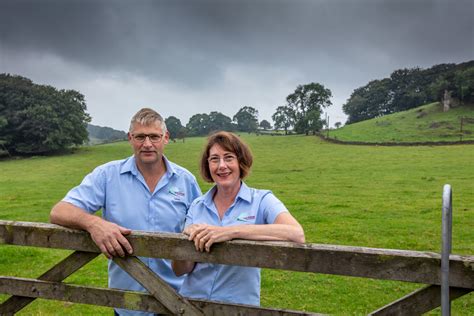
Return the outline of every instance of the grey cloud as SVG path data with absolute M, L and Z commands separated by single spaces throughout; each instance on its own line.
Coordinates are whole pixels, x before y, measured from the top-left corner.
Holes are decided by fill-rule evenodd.
M 111 1 L 71 0 L 1 0 L 0 5 L 0 72 L 16 67 L 8 56 L 14 53 L 31 56 L 46 54 L 56 56 L 65 62 L 80 65 L 92 75 L 130 73 L 132 77 L 142 77 L 151 81 L 199 93 L 222 88 L 228 71 L 235 66 L 242 66 L 248 69 L 248 81 L 254 80 L 255 88 L 267 94 L 283 93 L 279 91 L 266 91 L 266 77 L 258 75 L 263 69 L 274 68 L 282 75 L 281 81 L 299 83 L 319 81 L 332 90 L 338 100 L 349 98 L 350 90 L 366 84 L 370 80 L 388 76 L 395 69 L 414 66 L 429 67 L 438 63 L 467 61 L 474 58 L 474 25 L 472 21 L 474 2 L 470 0 L 384 0 L 257 0 L 133 1 L 117 0 Z M 229 94 L 229 99 L 239 97 Z M 281 88 L 285 84 L 274 84 Z

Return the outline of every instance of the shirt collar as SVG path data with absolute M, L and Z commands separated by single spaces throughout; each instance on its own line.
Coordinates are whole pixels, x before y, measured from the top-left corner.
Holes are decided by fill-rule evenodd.
M 244 201 L 251 202 L 251 191 L 249 187 L 242 181 L 241 186 L 237 195 L 235 199 L 234 203 L 239 199 L 246 200 Z M 207 207 L 211 209 L 211 207 L 213 204 L 213 197 L 215 193 L 216 189 L 216 185 L 215 185 L 205 194 L 204 199 L 204 203 Z
M 137 167 L 136 162 L 135 156 L 132 156 L 125 160 L 125 161 L 121 167 L 120 172 L 121 174 L 129 172 L 136 176 L 138 175 L 139 171 Z M 163 155 L 163 159 L 166 166 L 167 171 L 166 172 L 168 176 L 173 176 L 171 175 L 176 174 L 176 170 L 169 161 L 166 157 L 167 156 Z
M 129 172 L 136 176 L 138 172 L 137 166 L 136 165 L 135 158 L 136 157 L 132 156 L 125 160 L 120 169 L 120 172 L 121 174 Z
M 248 202 L 251 202 L 251 191 L 249 187 L 242 181 L 241 187 L 238 194 L 237 195 L 236 199 L 239 198 L 244 200 Z
M 162 156 L 166 166 L 167 172 L 168 175 L 170 176 L 177 173 L 176 170 L 170 162 L 166 157 L 164 154 L 163 156 Z

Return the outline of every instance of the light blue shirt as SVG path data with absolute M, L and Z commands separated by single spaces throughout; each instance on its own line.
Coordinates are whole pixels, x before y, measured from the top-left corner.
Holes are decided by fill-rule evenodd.
M 187 275 L 179 293 L 187 297 L 251 305 L 260 305 L 260 268 L 204 263 L 197 263 L 193 271 Z M 228 226 L 252 224 L 270 224 L 274 222 L 279 214 L 283 212 L 288 212 L 283 203 L 275 197 L 271 191 L 249 188 L 243 181 L 234 202 L 226 212 L 221 221 L 213 200 L 214 193 L 216 188 L 214 187 L 204 195 L 193 202 L 187 214 L 185 226 L 204 223 L 216 226 Z
M 153 231 L 181 233 L 183 229 L 186 213 L 193 200 L 202 194 L 194 176 L 187 170 L 169 161 L 164 157 L 167 170 L 158 183 L 153 193 L 151 193 L 136 165 L 135 159 L 133 156 L 124 160 L 113 161 L 98 167 L 85 177 L 80 185 L 69 191 L 63 201 L 68 202 L 92 214 L 101 209 L 104 219 L 132 230 Z M 170 260 L 140 257 L 143 262 L 176 290 L 181 286 L 184 277 L 177 277 L 172 270 Z M 138 291 L 146 291 L 143 287 L 112 261 L 109 259 L 109 287 L 114 288 Z M 116 310 L 122 315 L 148 315 L 147 313 L 133 312 L 122 310 Z

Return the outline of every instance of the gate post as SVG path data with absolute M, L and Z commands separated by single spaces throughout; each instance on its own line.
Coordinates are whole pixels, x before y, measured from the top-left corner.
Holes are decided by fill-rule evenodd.
M 451 306 L 449 295 L 449 257 L 451 252 L 452 238 L 452 195 L 451 186 L 447 184 L 443 186 L 442 227 L 442 245 L 441 268 L 441 306 L 442 316 L 450 316 Z

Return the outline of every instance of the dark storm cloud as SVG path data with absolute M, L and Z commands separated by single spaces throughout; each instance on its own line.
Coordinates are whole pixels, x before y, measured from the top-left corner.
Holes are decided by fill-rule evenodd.
M 344 121 L 341 107 L 353 90 L 373 80 L 387 77 L 396 69 L 419 66 L 425 68 L 442 63 L 457 63 L 474 59 L 474 0 L 464 0 L 223 0 L 112 1 L 69 0 L 0 0 L 0 72 L 16 73 L 30 78 L 36 82 L 50 84 L 57 87 L 77 89 L 85 94 L 94 123 L 115 127 L 119 125 L 110 114 L 112 108 L 124 116 L 133 114 L 138 104 L 157 104 L 165 115 L 176 115 L 185 124 L 192 114 L 218 110 L 231 117 L 243 105 L 254 105 L 261 114 L 260 118 L 269 120 L 276 107 L 284 104 L 285 98 L 299 84 L 319 82 L 332 91 L 334 106 L 328 110 L 334 120 Z
M 2 46 L 15 51 L 40 52 L 53 53 L 65 59 L 85 65 L 95 69 L 109 71 L 122 70 L 154 77 L 164 77 L 164 73 L 173 81 L 200 72 L 205 69 L 211 73 L 216 66 L 199 57 L 199 54 L 193 55 L 188 45 L 193 43 L 184 39 L 189 36 L 183 24 L 173 17 L 173 8 L 161 8 L 147 2 L 126 2 L 120 3 L 116 2 L 64 1 L 14 1 L 2 6 L 0 20 Z
M 123 70 L 152 78 L 182 82 L 192 85 L 220 80 L 224 65 L 231 63 L 300 67 L 332 77 L 340 76 L 338 67 L 349 67 L 370 72 L 381 68 L 374 62 L 383 61 L 395 67 L 407 63 L 414 67 L 412 60 L 418 61 L 419 66 L 429 66 L 436 62 L 461 61 L 473 55 L 473 1 L 289 1 L 3 1 L 1 5 L 0 22 L 2 47 L 15 51 L 39 51 L 53 53 L 63 58 L 100 70 Z

